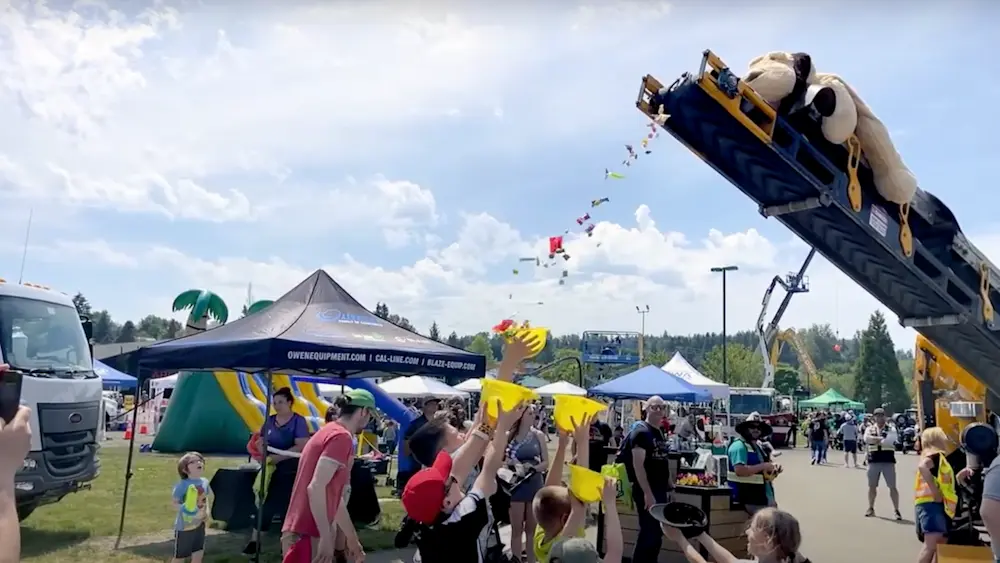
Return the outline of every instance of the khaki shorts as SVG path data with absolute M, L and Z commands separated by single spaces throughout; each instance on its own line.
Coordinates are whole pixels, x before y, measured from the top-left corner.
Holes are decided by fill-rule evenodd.
M 867 475 L 869 488 L 874 488 L 878 487 L 880 479 L 884 478 L 887 488 L 896 489 L 896 465 L 892 463 L 879 462 L 875 463 L 868 463 Z

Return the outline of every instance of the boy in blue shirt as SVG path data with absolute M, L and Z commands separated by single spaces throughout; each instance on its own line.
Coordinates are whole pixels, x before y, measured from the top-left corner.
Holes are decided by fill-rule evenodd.
M 189 452 L 178 460 L 177 470 L 181 480 L 174 487 L 172 494 L 173 504 L 178 511 L 175 523 L 175 543 L 172 563 L 181 563 L 189 557 L 192 563 L 201 563 L 203 559 L 208 511 L 208 497 L 211 492 L 208 480 L 203 477 L 205 462 L 203 455 L 196 452 Z

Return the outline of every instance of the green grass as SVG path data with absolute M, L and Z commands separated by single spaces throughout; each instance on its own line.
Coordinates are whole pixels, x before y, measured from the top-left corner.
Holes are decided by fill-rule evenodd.
M 172 545 L 172 527 L 175 515 L 170 498 L 170 491 L 177 480 L 176 457 L 145 453 L 135 455 L 124 529 L 123 549 L 112 551 L 119 524 L 127 450 L 120 447 L 108 447 L 101 451 L 102 471 L 91 490 L 70 495 L 57 504 L 38 508 L 22 525 L 22 560 L 40 563 L 76 563 L 87 560 L 99 560 L 114 563 L 133 563 L 169 560 Z M 382 514 L 379 526 L 358 532 L 367 552 L 392 548 L 393 538 L 402 518 L 402 509 L 398 502 L 387 502 L 382 504 Z M 221 530 L 212 530 L 207 540 L 205 561 L 211 563 L 244 562 L 248 559 L 240 553 L 247 539 L 245 532 L 229 534 Z M 207 472 L 210 476 L 217 468 L 239 466 L 246 458 L 208 457 Z M 262 561 L 279 562 L 277 534 L 265 537 Z M 389 488 L 378 487 L 379 498 L 389 497 Z

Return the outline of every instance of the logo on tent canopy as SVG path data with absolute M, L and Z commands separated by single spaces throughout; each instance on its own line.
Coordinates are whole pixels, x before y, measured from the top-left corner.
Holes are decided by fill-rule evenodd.
M 317 319 L 322 322 L 327 323 L 334 323 L 380 327 L 385 325 L 378 317 L 368 314 L 360 314 L 346 313 L 336 309 L 326 309 L 317 313 Z

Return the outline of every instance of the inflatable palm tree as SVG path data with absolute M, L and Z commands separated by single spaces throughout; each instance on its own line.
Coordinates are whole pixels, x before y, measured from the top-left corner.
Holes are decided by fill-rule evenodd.
M 215 320 L 219 324 L 224 324 L 228 319 L 228 309 L 223 299 L 213 292 L 206 290 L 190 289 L 179 294 L 175 299 L 172 306 L 174 312 L 190 309 L 185 328 L 185 335 L 192 334 L 205 331 L 210 318 Z
M 247 309 L 247 316 L 252 315 L 270 306 L 275 301 L 271 300 L 258 300 L 251 304 Z

